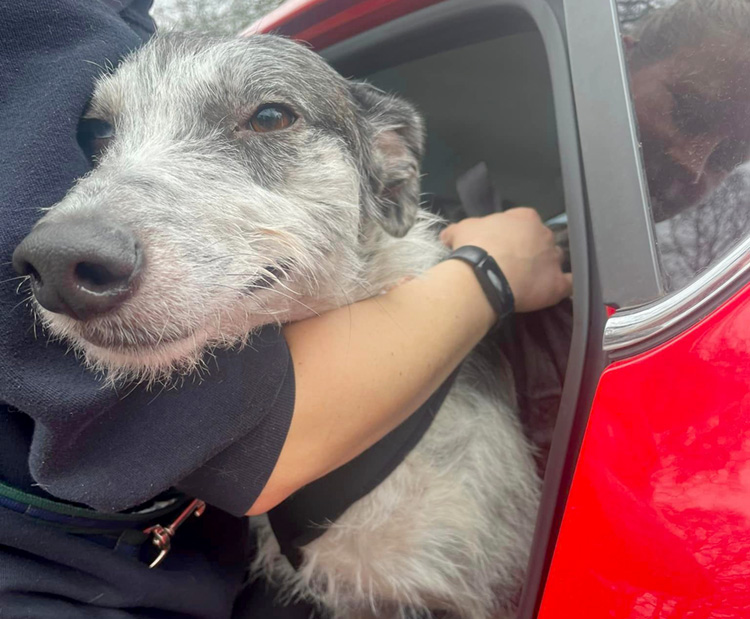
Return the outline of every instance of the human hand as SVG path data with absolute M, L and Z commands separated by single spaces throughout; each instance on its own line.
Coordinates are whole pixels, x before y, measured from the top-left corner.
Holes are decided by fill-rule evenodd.
M 572 274 L 562 272 L 561 264 L 565 253 L 555 244 L 554 233 L 544 225 L 536 211 L 531 208 L 515 208 L 507 211 L 479 218 L 467 218 L 444 229 L 441 234 L 441 240 L 453 250 L 465 245 L 477 246 L 485 250 L 494 258 L 508 280 L 515 299 L 516 312 L 530 312 L 554 305 L 572 293 Z

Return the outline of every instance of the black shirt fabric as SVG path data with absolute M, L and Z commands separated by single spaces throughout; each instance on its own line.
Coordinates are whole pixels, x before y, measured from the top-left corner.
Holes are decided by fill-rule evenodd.
M 380 441 L 351 461 L 299 490 L 268 513 L 269 522 L 282 552 L 296 569 L 301 565 L 303 547 L 322 535 L 326 530 L 322 525 L 334 522 L 354 503 L 368 494 L 390 475 L 418 443 L 430 426 L 452 386 L 460 370 L 456 369 L 451 375 L 414 414 Z

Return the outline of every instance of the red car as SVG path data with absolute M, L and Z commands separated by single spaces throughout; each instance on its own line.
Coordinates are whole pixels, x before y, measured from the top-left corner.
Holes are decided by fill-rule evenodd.
M 567 221 L 575 283 L 573 337 L 544 482 L 544 491 L 519 618 L 750 618 L 750 164 L 750 4 L 741 0 L 641 0 L 290 0 L 246 31 L 276 32 L 306 41 L 345 75 L 364 79 L 414 101 L 425 115 L 429 134 L 423 188 L 434 203 L 459 204 L 456 187 L 465 172 L 482 162 L 492 184 L 503 191 L 496 208 L 531 203 L 549 220 Z

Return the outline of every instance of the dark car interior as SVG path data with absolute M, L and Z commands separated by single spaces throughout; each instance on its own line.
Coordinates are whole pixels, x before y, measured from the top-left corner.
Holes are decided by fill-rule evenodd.
M 546 220 L 564 212 L 564 205 L 553 99 L 544 47 L 539 32 L 529 31 L 452 49 L 407 62 L 367 75 L 367 80 L 386 91 L 398 93 L 417 105 L 427 122 L 427 145 L 423 168 L 423 190 L 429 199 L 432 195 L 447 202 L 458 199 L 456 184 L 460 177 L 481 162 L 486 164 L 500 206 L 533 205 Z
M 387 92 L 398 94 L 416 105 L 426 121 L 427 136 L 422 185 L 424 206 L 451 221 L 523 205 L 535 207 L 544 221 L 565 219 L 565 205 L 553 93 L 545 47 L 541 34 L 525 14 L 511 10 L 504 15 L 502 36 L 485 22 L 473 19 L 440 35 L 435 32 L 440 23 L 422 33 L 418 30 L 398 44 L 379 47 L 377 57 L 352 49 L 336 67 L 346 75 L 365 80 Z M 542 451 L 540 467 L 543 471 L 551 441 L 562 390 L 572 327 L 570 304 L 562 308 L 538 313 L 534 316 L 517 316 L 504 328 L 499 347 L 514 369 L 519 402 L 529 434 Z

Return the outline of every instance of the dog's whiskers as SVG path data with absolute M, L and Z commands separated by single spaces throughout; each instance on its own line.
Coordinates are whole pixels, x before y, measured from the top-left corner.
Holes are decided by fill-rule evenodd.
M 28 294 L 30 295 L 24 298 L 18 303 L 13 306 L 10 310 L 10 312 L 12 312 L 19 307 L 23 305 L 32 305 L 33 308 L 33 294 Z
M 30 279 L 30 275 L 21 275 L 19 276 L 12 277 L 4 280 L 0 280 L 0 284 L 4 284 L 12 281 L 19 280 L 25 280 Z

